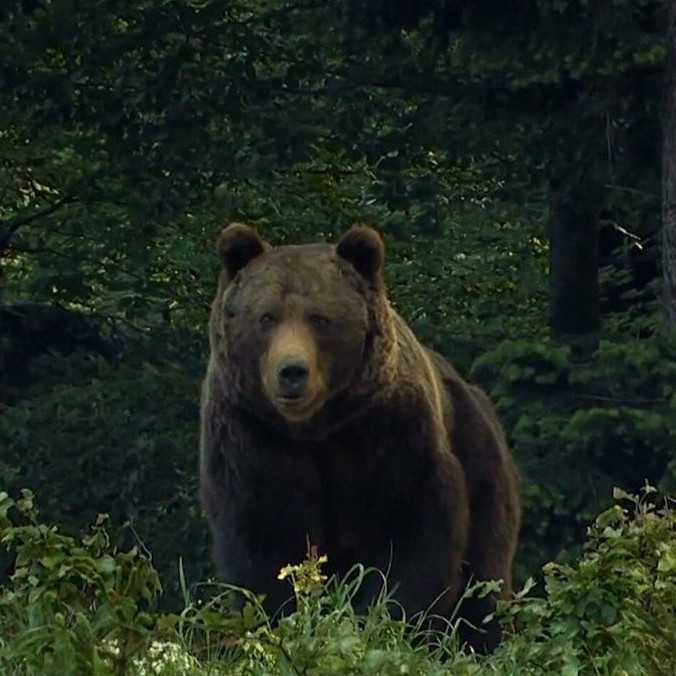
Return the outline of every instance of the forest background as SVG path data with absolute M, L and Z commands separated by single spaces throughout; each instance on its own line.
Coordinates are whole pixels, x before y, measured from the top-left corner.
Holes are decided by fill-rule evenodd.
M 331 240 L 355 222 L 369 222 L 383 231 L 388 247 L 387 279 L 393 301 L 421 339 L 440 350 L 468 377 L 484 386 L 496 401 L 522 472 L 525 515 L 517 572 L 521 581 L 549 560 L 576 560 L 589 522 L 610 502 L 614 485 L 634 492 L 647 480 L 665 492 L 676 490 L 676 348 L 672 337 L 676 308 L 676 227 L 671 202 L 673 170 L 673 3 L 654 0 L 420 1 L 312 0 L 8 0 L 0 11 L 0 488 L 14 494 L 26 486 L 36 491 L 45 518 L 76 532 L 108 512 L 120 546 L 140 538 L 154 555 L 169 607 L 180 603 L 179 556 L 189 582 L 211 575 L 206 525 L 197 501 L 198 391 L 207 355 L 206 322 L 219 264 L 212 243 L 222 224 L 235 219 L 254 224 L 273 243 Z M 12 569 L 12 558 L 2 552 L 0 582 Z

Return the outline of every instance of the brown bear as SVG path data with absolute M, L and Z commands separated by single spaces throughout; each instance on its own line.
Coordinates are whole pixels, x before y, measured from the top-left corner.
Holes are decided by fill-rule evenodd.
M 383 279 L 384 241 L 374 229 L 355 227 L 334 244 L 270 247 L 250 226 L 234 223 L 224 229 L 217 243 L 223 266 L 210 320 L 210 360 L 202 392 L 200 485 L 202 503 L 210 522 L 216 566 L 224 581 L 265 594 L 269 610 L 278 609 L 290 595 L 287 584 L 278 580 L 280 568 L 303 559 L 308 541 L 328 556 L 329 573 L 345 574 L 356 561 L 388 572 L 388 586 L 408 618 L 425 609 L 449 618 L 469 580 L 502 579 L 504 595 L 510 592 L 512 562 L 520 523 L 517 472 L 493 407 L 483 391 L 466 383 L 442 356 L 424 347 L 389 303 Z M 496 599 L 491 596 L 463 603 L 459 614 L 477 629 L 462 634 L 477 650 L 491 650 L 500 638 L 496 623 L 481 625 L 483 617 L 494 610 Z M 354 603 L 363 611 L 381 590 L 378 576 L 370 576 Z

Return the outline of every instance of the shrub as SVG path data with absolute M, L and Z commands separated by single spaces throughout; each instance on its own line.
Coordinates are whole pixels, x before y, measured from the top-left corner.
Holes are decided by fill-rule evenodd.
M 518 668 L 520 674 L 554 675 L 603 674 L 666 676 L 676 672 L 676 515 L 666 502 L 659 509 L 651 500 L 656 490 L 646 484 L 640 498 L 616 489 L 614 494 L 619 501 L 629 504 L 629 508 L 616 504 L 598 517 L 591 528 L 585 554 L 575 565 L 548 564 L 544 569 L 547 595 L 542 599 L 520 597 L 508 609 L 506 614 L 519 624 L 519 633 L 503 646 L 501 660 Z
M 676 489 L 676 429 L 672 423 L 676 414 L 676 366 L 673 343 L 656 339 L 619 343 L 602 342 L 596 354 L 586 362 L 576 361 L 569 350 L 551 343 L 507 342 L 475 361 L 472 375 L 491 392 L 508 431 L 510 441 L 524 475 L 523 485 L 525 516 L 519 567 L 521 574 L 539 568 L 546 560 L 578 557 L 586 526 L 598 512 L 607 507 L 613 486 L 621 485 L 632 491 L 639 491 L 645 479 L 667 492 Z
M 113 549 L 104 527 L 105 517 L 99 517 L 90 534 L 80 540 L 61 534 L 56 527 L 50 527 L 38 522 L 32 494 L 24 489 L 21 500 L 14 501 L 5 493 L 0 493 L 0 543 L 15 550 L 17 555 L 11 587 L 0 591 L 0 635 L 4 637 L 0 647 L 0 669 L 1 673 L 50 674 L 82 674 L 124 673 L 134 655 L 144 654 L 155 622 L 150 606 L 161 590 L 158 576 L 147 553 L 137 546 L 125 553 Z M 10 510 L 18 509 L 23 525 L 15 525 L 10 519 Z
M 200 514 L 197 496 L 198 399 L 201 370 L 200 344 L 173 345 L 173 354 L 161 335 L 154 335 L 145 350 L 136 345 L 134 354 L 117 365 L 76 352 L 64 358 L 52 355 L 35 360 L 36 385 L 22 391 L 22 395 L 3 409 L 0 419 L 0 486 L 13 493 L 25 486 L 40 494 L 44 513 L 70 533 L 83 532 L 99 513 L 109 513 L 114 527 L 110 534 L 119 545 L 131 543 L 130 530 L 117 531 L 127 521 L 154 552 L 167 594 L 162 602 L 180 603 L 177 570 L 179 555 L 183 554 L 186 567 L 195 577 L 206 577 L 210 563 L 206 524 Z M 156 344 L 167 346 L 158 359 Z

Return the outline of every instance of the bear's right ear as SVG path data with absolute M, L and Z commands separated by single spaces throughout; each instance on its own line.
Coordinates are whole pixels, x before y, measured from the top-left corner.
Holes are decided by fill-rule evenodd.
M 232 223 L 223 229 L 217 240 L 217 249 L 223 263 L 229 281 L 252 260 L 262 254 L 269 246 L 261 239 L 256 230 L 242 223 Z

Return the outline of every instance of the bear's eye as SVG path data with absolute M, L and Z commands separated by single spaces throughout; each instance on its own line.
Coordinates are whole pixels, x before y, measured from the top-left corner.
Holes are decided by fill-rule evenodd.
M 332 321 L 327 317 L 323 315 L 315 314 L 311 314 L 308 318 L 311 324 L 318 328 L 323 329 L 329 327 Z
M 262 327 L 268 327 L 275 323 L 275 316 L 270 313 L 263 313 L 259 318 L 259 322 Z

